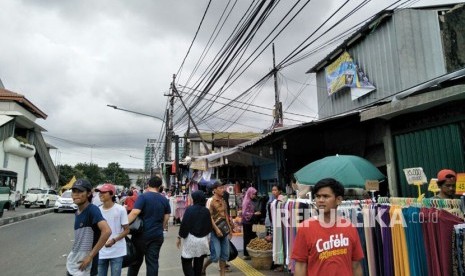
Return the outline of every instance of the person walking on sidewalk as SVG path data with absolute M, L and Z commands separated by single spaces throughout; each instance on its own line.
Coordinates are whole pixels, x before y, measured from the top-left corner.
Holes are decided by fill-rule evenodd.
M 67 275 L 76 276 L 92 275 L 93 276 L 98 274 L 98 270 L 99 250 L 104 246 L 111 234 L 111 229 L 103 217 L 98 207 L 92 204 L 92 185 L 87 180 L 79 179 L 72 185 L 72 194 L 73 202 L 79 207 L 75 214 L 74 231 L 74 241 L 72 249 L 67 258 L 66 269 L 67 267 Z
M 146 271 L 146 275 L 154 276 L 158 276 L 159 261 L 159 253 L 164 240 L 163 231 L 168 228 L 168 222 L 171 210 L 168 200 L 158 192 L 159 188 L 162 184 L 162 179 L 158 176 L 153 176 L 148 182 L 148 186 L 145 192 L 139 195 L 132 211 L 128 216 L 129 225 L 139 216 L 143 219 L 143 233 L 131 236 L 137 251 L 136 261 L 128 267 L 128 276 L 137 276 L 145 255 Z
M 245 260 L 250 260 L 249 254 L 246 248 L 250 241 L 257 236 L 255 232 L 253 232 L 253 224 L 258 223 L 261 212 L 256 210 L 256 200 L 257 190 L 250 186 L 247 190 L 243 200 L 242 209 L 242 216 L 243 238 L 243 247 L 244 252 L 243 252 Z
M 124 201 L 124 205 L 126 209 L 128 214 L 131 212 L 134 207 L 135 202 L 136 202 L 138 196 L 136 191 L 135 193 L 135 189 L 130 189 L 132 190 L 129 190 L 126 197 Z
M 336 215 L 337 206 L 341 204 L 344 194 L 344 188 L 341 183 L 334 179 L 330 178 L 326 178 L 317 182 L 313 190 L 315 196 L 315 200 L 319 213 L 318 217 L 312 217 L 302 223 L 298 228 L 297 234 L 294 243 L 291 258 L 296 261 L 294 276 L 315 275 L 352 275 L 359 276 L 363 275 L 363 270 L 360 262 L 364 257 L 358 233 L 356 229 L 349 220 Z
M 111 276 L 120 276 L 122 271 L 123 257 L 127 254 L 125 236 L 129 233 L 128 218 L 126 210 L 121 204 L 115 204 L 116 200 L 116 189 L 114 185 L 107 183 L 95 191 L 99 192 L 100 200 L 103 204 L 99 207 L 103 216 L 109 225 L 112 232 L 110 239 L 108 239 L 104 247 L 100 250 L 99 255 L 98 272 L 99 276 L 106 276 L 108 272 L 108 268 L 110 265 Z
M 205 256 L 210 253 L 208 235 L 212 230 L 212 223 L 209 210 L 205 206 L 206 200 L 205 193 L 199 190 L 192 193 L 193 205 L 188 207 L 186 210 L 180 225 L 179 232 L 176 244 L 177 248 L 181 248 L 181 240 L 182 242 L 182 251 L 181 256 L 183 272 L 185 276 L 200 276 L 202 272 L 202 269 Z
M 220 275 L 223 276 L 225 275 L 225 265 L 228 260 L 229 256 L 229 238 L 231 237 L 232 229 L 226 213 L 227 209 L 226 203 L 223 198 L 224 186 L 220 181 L 216 181 L 211 187 L 213 195 L 209 208 L 211 218 L 212 222 L 213 230 L 210 235 L 210 257 L 205 263 L 203 268 L 202 273 L 204 273 L 209 265 L 213 262 L 220 262 Z M 227 224 L 229 228 L 229 236 L 223 236 L 223 234 L 216 224 L 216 222 L 220 220 L 226 220 Z

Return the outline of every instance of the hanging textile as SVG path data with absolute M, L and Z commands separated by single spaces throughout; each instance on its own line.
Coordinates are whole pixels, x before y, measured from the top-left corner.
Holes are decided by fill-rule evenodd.
M 425 249 L 422 230 L 421 225 L 423 216 L 419 207 L 409 207 L 402 210 L 406 225 L 405 229 L 407 245 L 408 249 L 408 258 L 410 266 L 411 275 L 427 275 L 427 270 Z
M 401 207 L 397 206 L 391 206 L 390 210 L 390 214 L 392 226 L 393 250 L 394 264 L 394 272 L 396 276 L 410 276 L 410 271 L 408 259 L 408 252 L 405 235 L 405 231 L 403 225 L 403 219 Z
M 344 201 L 338 207 L 338 215 L 351 220 L 357 228 L 365 258 L 361 262 L 363 269 L 364 275 L 400 276 L 407 275 L 465 275 L 464 246 L 465 229 L 454 231 L 454 225 L 464 223 L 463 216 L 463 208 L 465 204 L 465 200 L 441 199 L 390 198 L 380 197 L 377 202 L 369 200 L 356 200 Z M 270 209 L 273 220 L 273 261 L 288 267 L 290 271 L 294 271 L 294 261 L 290 258 L 298 229 L 296 226 L 304 219 L 308 219 L 315 210 L 312 202 L 308 200 L 296 200 L 290 199 L 285 203 L 273 201 Z M 456 253 L 451 252 L 452 246 Z

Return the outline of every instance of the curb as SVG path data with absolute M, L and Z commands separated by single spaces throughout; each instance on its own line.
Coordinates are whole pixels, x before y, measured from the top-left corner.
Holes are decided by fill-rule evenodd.
M 48 209 L 22 214 L 18 216 L 7 218 L 1 218 L 0 221 L 0 226 L 2 226 L 16 222 L 32 218 L 50 213 L 53 213 L 54 209 L 52 208 L 48 208 Z

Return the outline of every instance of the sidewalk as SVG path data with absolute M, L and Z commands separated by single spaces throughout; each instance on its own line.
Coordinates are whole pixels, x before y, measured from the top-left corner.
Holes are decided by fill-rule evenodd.
M 177 249 L 176 244 L 176 240 L 179 229 L 179 226 L 173 226 L 171 225 L 160 252 L 159 263 L 159 276 L 174 276 L 183 275 L 181 263 L 180 250 Z M 227 276 L 240 276 L 244 275 L 251 276 L 278 276 L 291 275 L 290 273 L 282 272 L 275 272 L 272 270 L 262 270 L 258 271 L 251 266 L 251 261 L 242 260 L 242 252 L 239 252 L 239 256 L 234 260 L 228 263 L 231 265 L 231 272 L 226 273 Z M 220 275 L 219 270 L 219 265 L 214 263 L 207 268 L 206 275 Z M 143 263 L 139 271 L 139 275 L 146 275 L 145 263 Z M 127 268 L 124 267 L 122 275 L 127 275 Z
M 19 206 L 14 210 L 8 210 L 10 211 L 5 210 L 2 218 L 0 218 L 0 226 L 6 225 L 12 223 L 31 218 L 43 215 L 48 213 L 52 213 L 53 212 L 53 208 L 40 208 L 32 207 L 27 209 L 23 206 Z

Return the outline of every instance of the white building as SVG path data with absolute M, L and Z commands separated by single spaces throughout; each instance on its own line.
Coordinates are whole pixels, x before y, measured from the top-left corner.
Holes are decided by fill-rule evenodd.
M 30 188 L 35 187 L 44 188 L 48 187 L 55 188 L 58 182 L 58 175 L 49 153 L 50 146 L 45 143 L 42 134 L 43 129 L 40 125 L 36 123 L 36 119 L 46 119 L 48 116 L 22 95 L 5 89 L 0 80 L 0 170 L 12 172 L 17 174 L 17 178 L 16 183 L 11 184 L 13 189 L 18 190 L 23 194 Z M 0 185 L 5 185 L 5 183 L 0 183 Z

